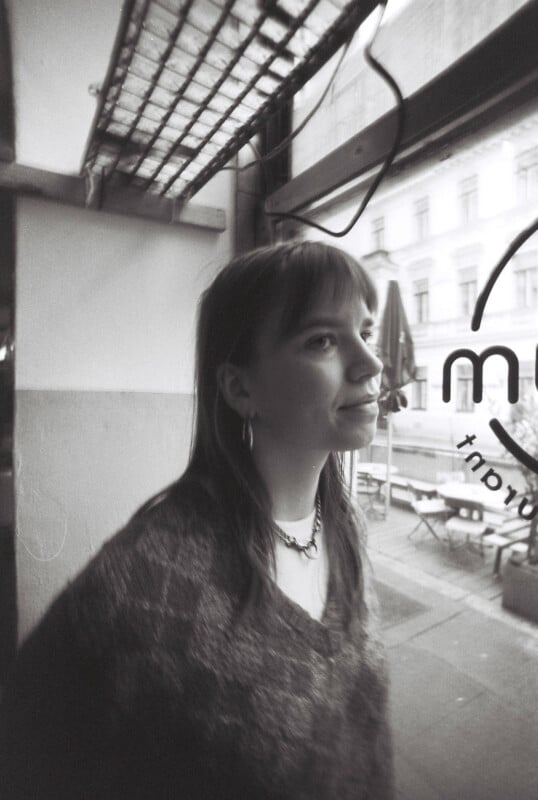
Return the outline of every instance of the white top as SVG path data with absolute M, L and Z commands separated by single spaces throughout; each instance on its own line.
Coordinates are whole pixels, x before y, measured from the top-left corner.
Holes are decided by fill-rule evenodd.
M 316 537 L 316 543 L 318 547 L 318 559 L 312 559 L 293 548 L 287 546 L 280 538 L 276 537 L 275 542 L 276 576 L 275 580 L 278 586 L 288 597 L 301 606 L 315 619 L 320 620 L 323 614 L 326 602 L 328 575 L 328 564 L 322 526 Z M 307 543 L 311 537 L 315 514 L 314 509 L 308 516 L 300 520 L 292 521 L 275 520 L 276 524 L 287 534 L 296 538 L 299 543 Z

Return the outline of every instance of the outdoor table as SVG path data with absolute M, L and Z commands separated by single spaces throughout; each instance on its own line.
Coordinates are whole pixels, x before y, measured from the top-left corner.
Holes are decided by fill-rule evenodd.
M 503 501 L 503 496 L 483 486 L 467 483 L 449 482 L 437 485 L 437 493 L 445 500 L 446 504 L 458 510 L 462 509 L 466 509 L 471 512 L 477 512 L 481 519 L 484 512 L 489 511 L 498 513 L 501 512 L 506 513 L 507 509 Z
M 387 479 L 387 464 L 382 462 L 360 462 L 357 466 L 356 473 L 358 481 L 363 483 L 367 492 L 369 501 L 369 510 L 376 515 L 380 512 L 376 509 L 374 501 L 382 499 L 381 490 Z M 390 470 L 390 475 L 395 475 L 398 471 L 397 467 L 391 465 Z M 369 492 L 370 487 L 374 490 Z
M 502 555 L 505 549 L 520 546 L 524 547 L 529 538 L 530 524 L 509 510 L 503 502 L 503 495 L 495 493 L 485 487 L 472 484 L 446 483 L 438 486 L 438 494 L 444 498 L 446 504 L 458 509 L 467 509 L 472 513 L 476 511 L 482 524 L 482 530 L 479 536 L 481 549 L 484 545 L 496 547 L 493 569 L 494 575 L 499 575 Z M 464 531 L 466 525 L 479 525 L 479 521 L 467 520 L 460 520 Z M 493 517 L 486 523 L 483 515 L 489 511 Z
M 375 480 L 379 480 L 386 481 L 387 469 L 387 464 L 382 462 L 359 462 L 357 466 L 357 475 L 360 477 L 370 477 Z M 397 474 L 398 468 L 392 465 L 391 464 L 390 471 L 391 475 Z

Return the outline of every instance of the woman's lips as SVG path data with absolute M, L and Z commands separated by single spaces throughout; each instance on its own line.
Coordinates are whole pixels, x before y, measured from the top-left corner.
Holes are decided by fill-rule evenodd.
M 341 406 L 339 410 L 347 414 L 364 415 L 377 415 L 379 410 L 377 400 L 376 398 L 348 405 Z

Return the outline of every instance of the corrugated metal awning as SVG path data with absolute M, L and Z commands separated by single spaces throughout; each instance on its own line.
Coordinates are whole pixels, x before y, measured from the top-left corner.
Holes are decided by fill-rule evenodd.
M 291 98 L 355 31 L 368 14 L 379 4 L 375 0 L 166 0 L 130 0 L 125 4 L 119 31 L 84 161 L 86 171 L 123 184 L 127 183 L 183 202 L 193 196 L 256 132 L 273 113 Z

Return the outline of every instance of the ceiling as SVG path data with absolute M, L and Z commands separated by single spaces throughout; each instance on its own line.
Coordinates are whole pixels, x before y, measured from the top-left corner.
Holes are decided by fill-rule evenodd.
M 128 184 L 181 202 L 191 198 L 261 128 L 350 37 L 378 3 L 373 0 L 128 0 L 124 5 L 116 40 L 83 162 L 83 170 L 122 186 Z

